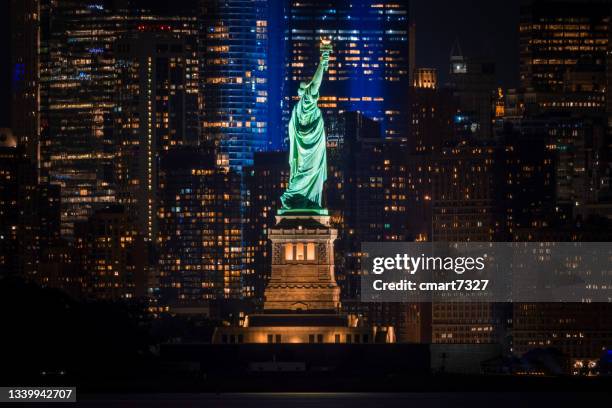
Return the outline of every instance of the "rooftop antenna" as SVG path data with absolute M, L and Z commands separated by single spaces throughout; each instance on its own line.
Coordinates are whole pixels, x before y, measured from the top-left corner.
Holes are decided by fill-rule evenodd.
M 463 53 L 458 38 L 456 38 L 451 49 L 450 55 L 450 59 L 452 60 L 457 59 L 463 59 Z

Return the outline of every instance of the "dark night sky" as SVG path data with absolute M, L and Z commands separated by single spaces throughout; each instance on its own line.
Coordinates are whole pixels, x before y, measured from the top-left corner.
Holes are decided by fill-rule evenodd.
M 496 62 L 499 85 L 506 87 L 516 87 L 518 83 L 518 60 L 519 48 L 518 44 L 519 0 L 413 0 L 411 6 L 412 18 L 416 25 L 416 39 L 417 67 L 433 67 L 438 69 L 441 81 L 445 80 L 448 69 L 450 53 L 454 43 L 458 41 L 465 56 L 489 58 Z
M 517 85 L 518 77 L 518 38 L 519 0 L 411 0 L 411 14 L 417 28 L 417 67 L 438 67 L 442 83 L 446 77 L 450 52 L 454 42 L 458 40 L 465 56 L 492 58 L 497 63 L 498 81 L 503 87 L 513 87 Z M 0 126 L 8 126 L 8 90 L 10 85 L 9 54 L 9 13 L 3 11 L 0 23 L 0 48 L 2 52 L 3 62 L 0 66 L 1 89 Z M 196 0 L 175 0 L 171 1 L 147 0 L 145 4 L 157 6 L 166 12 L 183 8 L 191 8 Z

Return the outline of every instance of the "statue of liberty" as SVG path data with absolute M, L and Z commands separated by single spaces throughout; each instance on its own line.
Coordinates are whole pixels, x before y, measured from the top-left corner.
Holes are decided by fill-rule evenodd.
M 290 176 L 289 185 L 281 197 L 282 207 L 278 214 L 306 212 L 324 215 L 328 212 L 322 208 L 322 197 L 323 185 L 327 178 L 326 139 L 322 114 L 318 106 L 319 92 L 324 73 L 329 67 L 329 56 L 332 50 L 329 41 L 323 40 L 321 46 L 321 58 L 317 69 L 310 83 L 301 82 L 298 90 L 299 100 L 293 108 L 288 128 L 289 138 L 289 154 Z

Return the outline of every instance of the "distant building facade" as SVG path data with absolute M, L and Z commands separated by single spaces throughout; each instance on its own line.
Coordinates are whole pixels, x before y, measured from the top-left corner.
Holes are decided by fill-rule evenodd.
M 275 7 L 267 0 L 205 0 L 200 2 L 200 38 L 201 94 L 203 98 L 203 134 L 206 139 L 219 141 L 221 151 L 229 157 L 230 165 L 234 171 L 242 171 L 243 167 L 252 165 L 254 154 L 267 148 L 268 106 L 267 62 L 268 40 L 268 7 Z
M 458 112 L 455 118 L 455 131 L 464 138 L 474 138 L 480 140 L 489 140 L 493 137 L 492 130 L 495 113 L 494 109 L 497 87 L 495 75 L 495 62 L 484 59 L 470 58 L 463 56 L 458 45 L 453 51 L 450 63 L 449 87 L 458 104 Z
M 438 88 L 438 79 L 437 70 L 434 68 L 417 68 L 415 72 L 414 77 L 413 87 L 416 88 L 434 89 Z
M 240 177 L 229 169 L 227 160 L 219 162 L 214 154 L 188 148 L 170 150 L 161 158 L 158 212 L 159 226 L 159 251 L 158 272 L 161 298 L 171 306 L 205 305 L 214 300 L 224 300 L 239 299 L 242 295 L 242 271 L 243 263 L 240 202 Z
M 29 158 L 36 161 L 38 157 L 40 126 L 39 114 L 40 82 L 39 59 L 40 23 L 40 0 L 12 0 L 10 3 L 11 17 L 11 127 L 21 146 L 23 146 Z
M 285 79 L 286 83 L 282 102 L 284 123 L 288 123 L 289 115 L 297 97 L 297 90 L 301 81 L 309 81 L 320 58 L 319 44 L 322 38 L 331 38 L 334 49 L 330 62 L 329 75 L 321 89 L 320 106 L 326 119 L 347 111 L 359 111 L 366 117 L 380 121 L 385 137 L 406 138 L 407 95 L 413 79 L 414 63 L 414 29 L 409 20 L 408 1 L 387 1 L 353 0 L 340 2 L 332 1 L 317 2 L 290 0 L 286 10 L 285 40 L 286 44 Z
M 148 253 L 144 237 L 138 230 L 136 225 L 122 206 L 111 206 L 96 211 L 87 222 L 76 224 L 74 245 L 77 262 L 81 271 L 84 276 L 83 289 L 87 296 L 97 299 L 117 300 L 142 299 L 147 293 L 148 261 Z
M 117 81 L 114 119 L 116 146 L 116 158 L 114 162 L 114 170 L 117 187 L 117 201 L 125 206 L 137 222 L 139 229 L 150 242 L 154 242 L 157 235 L 157 220 L 158 166 L 162 152 L 183 146 L 197 147 L 200 143 L 199 121 L 201 107 L 198 100 L 199 70 L 197 55 L 196 37 L 189 34 L 171 33 L 171 26 L 142 24 L 137 32 L 123 35 L 115 44 Z

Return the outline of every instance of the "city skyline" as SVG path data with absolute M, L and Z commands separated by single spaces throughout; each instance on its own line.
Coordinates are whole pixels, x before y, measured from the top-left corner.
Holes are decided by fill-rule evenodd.
M 422 0 L 410 2 L 411 21 L 416 25 L 416 66 L 437 68 L 443 82 L 447 79 L 447 62 L 454 44 L 459 41 L 467 55 L 479 57 L 485 56 L 493 58 L 501 69 L 498 74 L 500 85 L 506 88 L 516 87 L 519 83 L 518 73 L 519 69 L 514 53 L 518 54 L 518 44 L 512 53 L 506 51 L 513 44 L 517 44 L 518 34 L 519 4 L 513 0 L 494 4 L 485 0 L 470 1 L 468 5 L 463 2 L 447 2 L 443 0 L 435 0 L 434 3 Z M 139 5 L 145 5 L 163 15 L 183 14 L 193 10 L 191 14 L 195 16 L 195 8 L 191 6 L 199 0 L 179 0 L 170 8 L 167 2 L 159 1 L 141 1 Z M 10 26 L 8 17 L 11 13 L 5 13 L 4 18 L 2 42 L 7 58 L 12 46 L 10 40 Z M 6 95 L 11 83 L 11 74 L 9 66 L 0 67 L 0 79 L 4 85 L 2 95 Z M 4 96 L 1 103 L 0 126 L 9 127 L 9 105 L 5 105 L 7 100 Z M 493 11 L 499 12 L 505 16 L 502 23 L 490 21 L 486 16 Z M 432 10 L 437 10 L 441 8 L 448 9 L 448 13 L 433 13 Z M 487 41 L 481 41 L 481 32 L 489 33 Z
M 260 373 L 309 372 L 315 382 L 332 372 L 357 374 L 358 354 L 369 364 L 379 359 L 381 373 L 470 374 L 480 376 L 603 376 L 612 372 L 612 303 L 598 302 L 599 287 L 580 279 L 581 260 L 589 254 L 552 256 L 548 244 L 598 242 L 607 248 L 612 240 L 612 1 L 532 0 L 495 4 L 481 0 L 458 2 L 394 0 L 185 0 L 172 7 L 162 1 L 111 0 L 12 0 L 9 66 L 9 92 L 3 97 L 12 126 L 0 129 L 0 287 L 15 288 L 15 294 L 46 293 L 39 301 L 112 310 L 138 329 L 128 330 L 139 367 L 160 367 L 160 361 L 199 362 L 195 383 L 236 373 L 247 376 Z M 443 296 L 399 302 L 383 297 L 367 298 L 369 243 L 390 249 L 397 245 L 500 243 L 536 245 L 537 261 L 554 265 L 568 292 L 581 285 L 584 304 L 520 301 L 495 302 L 485 294 L 470 302 L 454 303 Z M 511 258 L 539 282 L 547 280 L 542 267 Z M 609 275 L 589 270 L 608 289 Z M 499 267 L 508 260 L 491 251 L 492 262 Z M 441 270 L 434 270 L 430 279 L 439 280 Z

